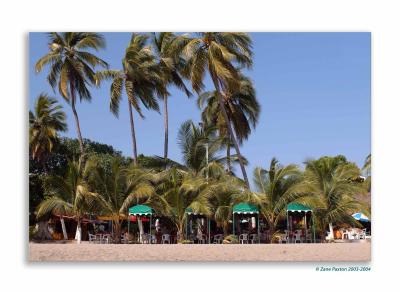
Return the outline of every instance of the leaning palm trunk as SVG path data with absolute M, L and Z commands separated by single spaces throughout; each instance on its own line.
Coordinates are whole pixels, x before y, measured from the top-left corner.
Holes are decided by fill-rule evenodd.
M 134 123 L 132 107 L 131 103 L 128 98 L 128 104 L 130 120 L 131 131 L 131 135 L 133 148 L 133 161 L 136 166 L 137 164 L 137 151 L 136 140 Z
M 229 175 L 231 172 L 231 160 L 230 155 L 231 157 L 230 152 L 230 136 L 228 132 L 227 136 L 228 134 L 227 150 L 227 171 Z
M 168 99 L 167 94 L 164 94 L 164 126 L 165 130 L 164 139 L 164 157 L 165 163 L 167 162 L 168 154 Z M 165 164 L 165 168 L 167 165 L 168 164 Z
M 328 240 L 332 240 L 334 239 L 333 224 L 331 223 L 329 223 L 329 231 Z
M 82 236 L 81 238 L 82 234 L 81 236 L 82 233 L 81 228 L 81 222 L 80 217 L 78 217 L 77 224 L 76 232 L 75 236 L 75 240 L 77 240 L 77 243 L 80 244 L 81 242 Z
M 62 216 L 60 216 L 60 220 L 63 234 L 64 240 L 68 240 L 68 236 L 66 231 L 65 222 Z
M 76 102 L 74 88 L 72 81 L 70 82 L 71 102 L 71 106 L 72 110 L 75 120 L 76 127 L 78 138 L 81 155 L 80 153 L 80 163 L 82 167 L 84 164 L 83 159 L 84 161 L 84 146 L 82 137 L 81 132 L 79 118 L 76 110 L 75 103 Z
M 247 187 L 249 187 L 249 183 L 246 171 L 244 165 L 243 159 L 241 155 L 238 143 L 235 136 L 225 108 L 223 99 L 221 94 L 219 90 L 218 81 L 217 81 L 213 78 L 214 85 L 216 90 L 216 93 L 218 97 L 218 101 L 225 120 L 226 122 L 229 135 L 233 142 L 239 161 L 239 162 L 243 176 L 243 178 Z

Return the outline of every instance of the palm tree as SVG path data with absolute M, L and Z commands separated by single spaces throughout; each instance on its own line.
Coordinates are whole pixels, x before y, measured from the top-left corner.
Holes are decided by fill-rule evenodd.
M 232 218 L 233 207 L 234 205 L 244 201 L 247 202 L 256 202 L 255 197 L 248 197 L 246 193 L 248 193 L 243 182 L 237 178 L 233 176 L 227 175 L 223 175 L 216 180 L 211 183 L 208 188 L 203 191 L 202 196 L 203 196 L 209 199 L 214 220 L 216 221 L 217 225 L 223 228 L 223 232 L 226 237 L 229 232 L 230 222 L 229 222 Z
M 112 158 L 110 172 L 107 172 L 99 163 L 97 159 L 94 157 L 88 161 L 88 183 L 92 190 L 94 190 L 98 196 L 99 212 L 104 215 L 112 217 L 114 235 L 113 237 L 117 243 L 120 241 L 122 219 L 126 217 L 128 213 L 128 208 L 142 198 L 148 198 L 155 194 L 152 182 L 152 173 L 135 166 L 128 167 L 123 165 L 121 158 Z
M 126 50 L 124 58 L 122 61 L 123 70 L 106 70 L 97 72 L 96 77 L 97 86 L 103 80 L 112 80 L 110 91 L 110 111 L 118 118 L 120 104 L 122 97 L 123 87 L 127 96 L 128 106 L 130 121 L 134 163 L 137 164 L 137 149 L 134 120 L 132 106 L 142 119 L 144 117 L 140 103 L 147 109 L 159 111 L 159 107 L 155 96 L 156 90 L 160 90 L 160 76 L 155 58 L 151 51 L 151 47 L 146 45 L 148 36 L 140 34 L 133 33 L 129 44 Z
M 170 159 L 166 162 L 163 158 L 155 156 L 142 161 L 142 163 L 146 168 L 161 169 L 175 167 L 190 173 L 194 176 L 203 176 L 204 178 L 211 177 L 209 178 L 217 177 L 224 173 L 223 165 L 226 161 L 226 157 L 219 157 L 218 152 L 221 148 L 223 140 L 215 135 L 215 129 L 211 127 L 206 127 L 198 126 L 191 120 L 187 120 L 181 124 L 180 128 L 179 128 L 177 140 L 183 157 L 182 159 L 183 163 L 181 164 Z M 233 157 L 233 162 L 237 163 L 237 158 Z
M 238 157 L 242 173 L 247 186 L 249 186 L 249 183 L 243 160 L 240 151 L 239 146 L 230 122 L 225 105 L 224 100 L 228 99 L 229 92 L 236 92 L 240 85 L 240 74 L 238 69 L 235 65 L 243 67 L 250 68 L 252 64 L 252 56 L 251 39 L 247 33 L 221 32 L 223 33 L 213 32 L 207 32 L 205 33 L 199 33 L 198 37 L 190 38 L 184 35 L 180 37 L 177 47 L 183 48 L 183 52 L 188 60 L 188 64 L 186 74 L 190 79 L 194 90 L 199 94 L 205 86 L 203 82 L 206 70 L 207 70 L 214 85 L 216 95 L 217 95 L 220 108 L 225 121 L 230 138 L 231 138 Z
M 177 140 L 183 156 L 184 165 L 188 170 L 192 171 L 195 176 L 206 172 L 206 170 L 212 162 L 219 163 L 220 159 L 216 156 L 221 146 L 221 142 L 215 135 L 214 129 L 210 128 L 203 128 L 194 124 L 190 119 L 181 124 L 180 128 L 179 128 Z
M 201 195 L 202 191 L 207 188 L 207 181 L 202 177 L 193 175 L 187 172 L 174 167 L 162 172 L 163 178 L 157 186 L 157 192 L 160 196 L 160 200 L 163 202 L 164 212 L 172 221 L 176 225 L 179 240 L 184 240 L 184 229 L 187 215 L 185 210 L 190 207 L 194 212 L 201 213 L 207 216 L 211 216 L 211 211 L 209 203 L 206 197 Z
M 46 187 L 48 197 L 41 202 L 37 208 L 37 218 L 40 219 L 49 215 L 55 215 L 60 216 L 63 228 L 64 236 L 66 235 L 64 223 L 62 217 L 67 215 L 75 217 L 77 221 L 76 238 L 79 244 L 81 241 L 81 221 L 83 216 L 94 207 L 98 200 L 97 194 L 90 192 L 86 182 L 84 179 L 86 170 L 81 170 L 80 163 L 72 161 L 68 162 L 68 168 L 65 177 L 55 176 L 47 178 Z
M 341 155 L 336 157 L 323 157 L 317 160 L 308 160 L 306 163 L 306 169 L 304 175 L 304 192 L 309 195 L 301 199 L 300 202 L 307 204 L 312 207 L 320 226 L 322 238 L 324 235 L 325 229 L 329 226 L 330 237 L 333 237 L 333 225 L 337 223 L 346 223 L 356 225 L 358 224 L 351 215 L 355 212 L 363 212 L 368 213 L 363 205 L 353 197 L 363 192 L 363 185 L 356 180 L 360 175 L 360 169 L 354 164 L 349 162 Z
M 270 163 L 269 170 L 264 169 L 260 167 L 255 168 L 253 177 L 257 192 L 255 192 L 261 200 L 262 198 L 261 211 L 267 222 L 269 227 L 269 233 L 271 237 L 271 241 L 279 220 L 285 215 L 287 205 L 291 202 L 297 200 L 303 196 L 302 179 L 302 173 L 296 165 L 292 164 L 285 166 L 281 166 L 276 158 L 273 158 Z
M 29 111 L 29 141 L 31 149 L 32 158 L 41 161 L 51 152 L 58 139 L 58 132 L 62 132 L 67 131 L 66 116 L 61 105 L 58 104 L 57 100 L 44 94 L 40 94 L 35 103 L 34 111 Z
M 191 96 L 191 92 L 187 88 L 181 76 L 181 72 L 184 67 L 184 59 L 175 52 L 176 48 L 174 48 L 173 44 L 176 38 L 174 34 L 170 32 L 162 32 L 158 34 L 154 33 L 153 39 L 153 43 L 157 57 L 161 78 L 161 83 L 164 106 L 164 160 L 168 160 L 168 98 L 169 94 L 168 89 L 168 85 L 174 85 L 185 93 L 189 97 Z
M 239 89 L 235 92 L 228 92 L 224 101 L 224 106 L 229 120 L 229 124 L 232 124 L 234 130 L 239 144 L 242 144 L 243 140 L 247 139 L 251 132 L 251 128 L 255 128 L 258 121 L 260 110 L 260 106 L 256 98 L 255 90 L 251 81 L 246 77 L 240 74 L 240 82 Z M 226 137 L 227 163 L 227 170 L 229 174 L 231 170 L 230 156 L 231 140 L 224 117 L 219 105 L 218 96 L 215 91 L 210 91 L 201 94 L 198 98 L 198 105 L 202 112 L 202 119 L 206 125 L 212 125 L 217 127 L 221 137 Z
M 57 85 L 60 94 L 71 106 L 75 120 L 81 155 L 82 160 L 84 157 L 84 147 L 78 115 L 76 109 L 76 95 L 79 95 L 80 101 L 85 100 L 91 101 L 91 95 L 87 85 L 95 84 L 95 66 L 107 67 L 107 63 L 87 50 L 98 50 L 105 47 L 105 40 L 100 34 L 88 32 L 69 32 L 61 33 L 53 32 L 48 34 L 49 38 L 49 48 L 50 52 L 38 60 L 35 66 L 36 73 L 41 72 L 44 66 L 49 65 L 50 69 L 47 79 L 53 90 Z

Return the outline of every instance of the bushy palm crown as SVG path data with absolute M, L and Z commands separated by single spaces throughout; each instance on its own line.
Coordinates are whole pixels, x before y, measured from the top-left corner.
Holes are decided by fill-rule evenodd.
M 204 87 L 204 79 L 206 71 L 208 71 L 215 85 L 217 90 L 221 88 L 224 91 L 229 89 L 232 90 L 237 89 L 239 85 L 239 71 L 235 64 L 241 67 L 251 68 L 252 64 L 252 49 L 251 40 L 248 34 L 244 33 L 230 32 L 208 32 L 204 33 L 198 33 L 197 37 L 191 38 L 185 35 L 181 36 L 176 46 L 182 46 L 184 54 L 188 59 L 188 69 L 186 73 L 190 79 L 193 87 L 196 92 L 200 93 Z
M 163 95 L 169 95 L 167 87 L 170 85 L 173 85 L 182 90 L 189 98 L 191 95 L 191 93 L 186 86 L 181 75 L 181 73 L 185 66 L 185 61 L 180 54 L 176 50 L 175 44 L 176 38 L 175 34 L 171 32 L 161 32 L 159 33 L 153 33 L 153 39 L 152 37 L 154 51 L 157 57 L 158 67 L 160 72 L 162 92 Z
M 231 122 L 235 131 L 239 143 L 248 138 L 251 132 L 251 128 L 255 128 L 260 114 L 260 106 L 256 98 L 255 90 L 250 79 L 240 74 L 240 79 L 239 88 L 235 91 L 226 93 L 224 99 L 224 104 L 229 121 Z M 209 91 L 201 94 L 198 98 L 197 102 L 199 107 L 202 111 L 202 120 L 208 125 L 216 126 L 222 136 L 227 136 L 228 132 L 224 116 L 220 108 L 218 98 L 215 91 Z
M 175 224 L 183 240 L 183 229 L 185 224 L 186 214 L 186 209 L 191 208 L 194 212 L 201 213 L 205 215 L 211 215 L 211 210 L 207 198 L 200 193 L 207 188 L 207 182 L 202 176 L 194 176 L 191 173 L 175 167 L 169 168 L 171 169 L 166 170 L 161 173 L 162 178 L 157 185 L 157 192 L 160 196 L 160 201 L 162 204 L 164 214 L 170 217 L 170 218 Z
M 302 179 L 301 171 L 299 169 L 296 165 L 292 164 L 285 166 L 281 166 L 276 158 L 273 158 L 270 163 L 269 169 L 267 170 L 259 167 L 255 168 L 253 176 L 255 185 L 257 190 L 255 193 L 261 201 L 261 212 L 268 222 L 270 231 L 273 232 L 281 216 L 285 215 L 286 207 L 289 203 L 300 199 L 304 194 L 302 193 L 303 189 L 301 185 Z
M 232 218 L 233 206 L 241 202 L 249 202 L 258 204 L 259 203 L 255 197 L 249 196 L 249 192 L 246 189 L 243 181 L 235 177 L 224 174 L 217 179 L 212 181 L 207 188 L 202 192 L 202 196 L 207 198 L 211 206 L 213 217 L 218 226 L 222 227 L 225 235 L 228 235 L 229 222 Z
M 67 131 L 66 116 L 62 109 L 62 107 L 55 99 L 50 97 L 45 94 L 40 94 L 35 103 L 34 111 L 29 111 L 29 140 L 32 158 L 40 160 L 45 156 L 52 151 L 54 146 L 58 139 L 57 132 L 62 132 Z
M 146 45 L 148 39 L 147 35 L 133 33 L 129 44 L 125 52 L 125 55 L 122 61 L 123 70 L 106 70 L 97 72 L 96 77 L 97 86 L 103 80 L 107 79 L 112 81 L 110 89 L 110 111 L 118 117 L 120 104 L 122 97 L 123 88 L 131 104 L 141 117 L 143 117 L 141 103 L 145 108 L 159 111 L 159 107 L 154 93 L 162 93 L 161 83 L 161 79 L 155 58 L 151 50 L 150 46 Z
M 208 162 L 218 162 L 218 159 L 216 155 L 221 146 L 221 140 L 215 136 L 215 131 L 211 128 L 204 128 L 197 126 L 190 119 L 181 124 L 180 128 L 179 128 L 177 140 L 183 156 L 184 167 L 185 166 L 196 174 L 198 174 L 207 167 L 206 147 L 205 144 L 208 143 Z
M 98 201 L 97 194 L 90 192 L 90 191 L 84 178 L 87 171 L 87 169 L 82 171 L 78 162 L 70 161 L 68 164 L 68 168 L 65 177 L 57 176 L 52 176 L 47 178 L 45 185 L 47 198 L 37 207 L 37 218 L 47 217 L 52 214 L 59 215 L 71 215 L 81 217 L 87 212 L 91 211 L 96 205 Z
M 60 93 L 69 103 L 76 93 L 79 95 L 80 99 L 91 100 L 91 94 L 87 86 L 89 84 L 95 84 L 95 73 L 94 68 L 97 66 L 107 67 L 107 63 L 90 52 L 90 50 L 98 50 L 106 45 L 104 39 L 100 34 L 87 32 L 69 32 L 61 33 L 53 32 L 48 34 L 49 38 L 49 46 L 50 52 L 41 58 L 36 64 L 35 68 L 36 72 L 40 72 L 45 65 L 50 65 L 50 70 L 47 78 L 49 83 L 54 89 L 57 85 Z
M 363 185 L 355 180 L 360 176 L 360 171 L 355 164 L 347 162 L 345 158 L 341 156 L 336 157 L 323 157 L 317 160 L 310 160 L 306 162 L 306 169 L 304 175 L 305 179 L 303 183 L 304 191 L 308 196 L 303 198 L 303 202 L 313 207 L 313 210 L 320 222 L 320 228 L 325 229 L 328 223 L 345 223 L 358 225 L 351 215 L 355 212 L 361 211 L 366 212 L 364 206 L 353 197 L 363 192 Z

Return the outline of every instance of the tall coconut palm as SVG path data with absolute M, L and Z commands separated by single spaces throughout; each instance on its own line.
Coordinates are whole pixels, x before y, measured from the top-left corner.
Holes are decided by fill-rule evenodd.
M 41 202 L 37 208 L 37 218 L 39 219 L 51 214 L 60 216 L 63 225 L 62 216 L 73 216 L 77 219 L 76 239 L 80 244 L 81 240 L 81 222 L 82 218 L 86 212 L 90 211 L 97 202 L 98 198 L 96 194 L 90 191 L 84 178 L 84 173 L 87 172 L 80 167 L 80 163 L 72 161 L 68 163 L 68 168 L 65 177 L 53 176 L 48 178 L 46 184 L 47 193 L 48 197 Z M 63 224 L 64 234 L 65 236 L 65 228 Z
M 133 154 L 134 163 L 137 164 L 137 148 L 134 119 L 132 107 L 138 113 L 141 118 L 145 118 L 142 112 L 141 104 L 147 109 L 159 111 L 159 106 L 155 97 L 156 90 L 160 90 L 160 76 L 155 58 L 151 50 L 150 46 L 146 45 L 148 39 L 147 35 L 133 33 L 129 44 L 125 52 L 125 55 L 122 61 L 122 70 L 106 70 L 97 72 L 96 77 L 97 86 L 104 80 L 112 80 L 110 91 L 110 111 L 118 118 L 120 104 L 122 99 L 122 93 L 124 88 L 127 96 L 130 123 Z
M 127 216 L 128 208 L 142 198 L 148 198 L 155 194 L 152 182 L 151 172 L 142 169 L 135 166 L 124 166 L 120 158 L 112 158 L 110 172 L 107 172 L 99 163 L 95 158 L 88 160 L 88 176 L 87 181 L 90 187 L 97 195 L 99 213 L 111 217 L 113 224 L 114 238 L 117 243 L 120 241 L 121 228 L 122 220 Z
M 226 92 L 226 99 L 224 99 L 224 105 L 229 121 L 235 131 L 237 140 L 239 144 L 242 144 L 243 140 L 247 139 L 251 132 L 251 128 L 255 128 L 258 121 L 260 110 L 260 106 L 256 98 L 255 90 L 250 79 L 240 74 L 240 82 L 239 87 L 235 92 Z M 227 163 L 227 170 L 229 174 L 231 171 L 230 152 L 231 144 L 231 140 L 224 117 L 219 105 L 218 96 L 215 91 L 210 91 L 201 94 L 198 98 L 198 105 L 202 112 L 202 120 L 208 125 L 212 125 L 217 127 L 221 137 L 226 137 Z
M 187 88 L 181 75 L 181 72 L 185 65 L 184 60 L 180 55 L 175 52 L 176 48 L 173 46 L 176 36 L 170 32 L 162 32 L 160 33 L 154 33 L 153 38 L 153 44 L 156 54 L 161 77 L 161 83 L 164 108 L 164 160 L 168 160 L 168 138 L 169 134 L 168 125 L 168 99 L 169 95 L 168 88 L 171 84 L 180 89 L 189 97 L 191 96 L 191 92 Z
M 202 177 L 193 175 L 183 170 L 174 167 L 167 170 L 163 171 L 163 178 L 157 186 L 157 192 L 160 196 L 164 204 L 164 212 L 172 221 L 176 225 L 179 240 L 183 240 L 185 235 L 184 231 L 187 214 L 185 209 L 190 208 L 195 212 L 210 216 L 211 212 L 210 205 L 206 197 L 201 195 L 201 193 L 207 186 L 207 181 Z
M 238 143 L 228 116 L 224 101 L 228 96 L 228 92 L 236 92 L 240 85 L 240 74 L 237 66 L 249 68 L 252 66 L 252 50 L 251 39 L 247 33 L 222 32 L 208 32 L 204 33 L 199 33 L 198 37 L 190 38 L 186 36 L 180 37 L 179 46 L 183 48 L 183 52 L 188 60 L 188 64 L 186 74 L 190 79 L 193 88 L 198 94 L 204 89 L 204 82 L 205 73 L 207 70 L 215 87 L 215 92 L 218 98 L 219 105 L 227 127 L 228 132 L 232 141 L 238 157 L 242 173 L 247 186 L 250 186 L 245 168 L 244 162 L 241 155 Z
M 285 215 L 287 205 L 291 202 L 299 199 L 303 196 L 302 175 L 300 170 L 296 165 L 292 164 L 285 166 L 281 166 L 276 158 L 273 158 L 270 163 L 269 169 L 267 170 L 260 167 L 255 168 L 253 178 L 257 190 L 255 193 L 262 199 L 261 210 L 262 215 L 265 217 L 269 227 L 269 232 L 272 242 L 272 236 L 274 233 L 279 220 Z
M 61 33 L 53 32 L 48 34 L 49 38 L 49 48 L 50 52 L 38 60 L 35 66 L 36 73 L 41 72 L 44 66 L 49 65 L 50 68 L 47 80 L 54 90 L 57 85 L 60 93 L 63 97 L 71 106 L 75 120 L 81 155 L 84 159 L 84 147 L 78 115 L 76 109 L 76 95 L 79 95 L 80 101 L 85 100 L 91 101 L 91 94 L 88 88 L 89 84 L 95 84 L 95 66 L 107 67 L 107 63 L 87 50 L 98 50 L 105 47 L 105 40 L 100 34 L 88 32 L 69 32 Z
M 345 223 L 358 225 L 351 215 L 355 212 L 362 211 L 367 213 L 365 207 L 353 197 L 363 192 L 363 185 L 356 180 L 360 175 L 360 169 L 354 164 L 347 162 L 343 156 L 335 157 L 323 157 L 317 160 L 308 160 L 306 163 L 306 169 L 304 175 L 304 191 L 309 195 L 300 200 L 313 207 L 314 212 L 320 225 L 321 233 L 322 238 L 327 227 L 329 227 L 330 237 L 333 237 L 333 225 L 340 223 Z
M 67 131 L 66 116 L 61 105 L 57 101 L 57 100 L 45 94 L 40 94 L 35 103 L 34 111 L 29 111 L 29 140 L 32 158 L 35 160 L 41 161 L 52 151 L 54 146 L 58 139 L 58 132 L 62 132 Z

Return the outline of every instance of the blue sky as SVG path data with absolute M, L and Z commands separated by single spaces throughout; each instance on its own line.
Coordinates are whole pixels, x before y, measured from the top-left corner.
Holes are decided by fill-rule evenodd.
M 253 81 L 262 110 L 257 128 L 241 148 L 243 155 L 249 160 L 248 173 L 252 174 L 254 167 L 259 166 L 267 168 L 272 157 L 277 157 L 282 164 L 295 163 L 301 165 L 307 158 L 317 158 L 323 155 L 332 155 L 343 154 L 350 160 L 361 166 L 371 147 L 371 100 L 370 95 L 371 37 L 370 33 L 252 33 L 254 52 L 254 68 L 247 73 Z M 92 89 L 93 99 L 91 103 L 84 102 L 77 105 L 83 137 L 112 145 L 126 155 L 131 156 L 131 145 L 128 112 L 125 99 L 122 103 L 118 120 L 109 111 L 109 84 L 104 84 L 101 89 Z M 47 52 L 47 36 L 42 33 L 31 33 L 29 39 L 29 103 L 31 110 L 36 98 L 42 91 L 57 97 L 64 106 L 67 114 L 69 129 L 65 136 L 76 138 L 76 131 L 71 110 L 57 92 L 53 92 L 46 79 L 47 70 L 35 75 L 34 63 Z M 181 155 L 176 140 L 179 125 L 187 119 L 200 121 L 200 113 L 195 102 L 195 98 L 189 99 L 180 91 L 171 88 L 171 96 L 169 100 L 170 126 L 169 158 L 181 161 Z M 145 112 L 146 119 L 142 120 L 135 116 L 138 152 L 147 155 L 163 155 L 163 116 L 155 112 Z M 121 60 L 130 38 L 130 33 L 104 33 L 108 47 L 97 54 L 110 64 L 110 68 L 121 69 Z M 207 83 L 207 88 L 212 89 L 211 84 Z M 237 174 L 240 175 L 240 169 L 236 168 Z

